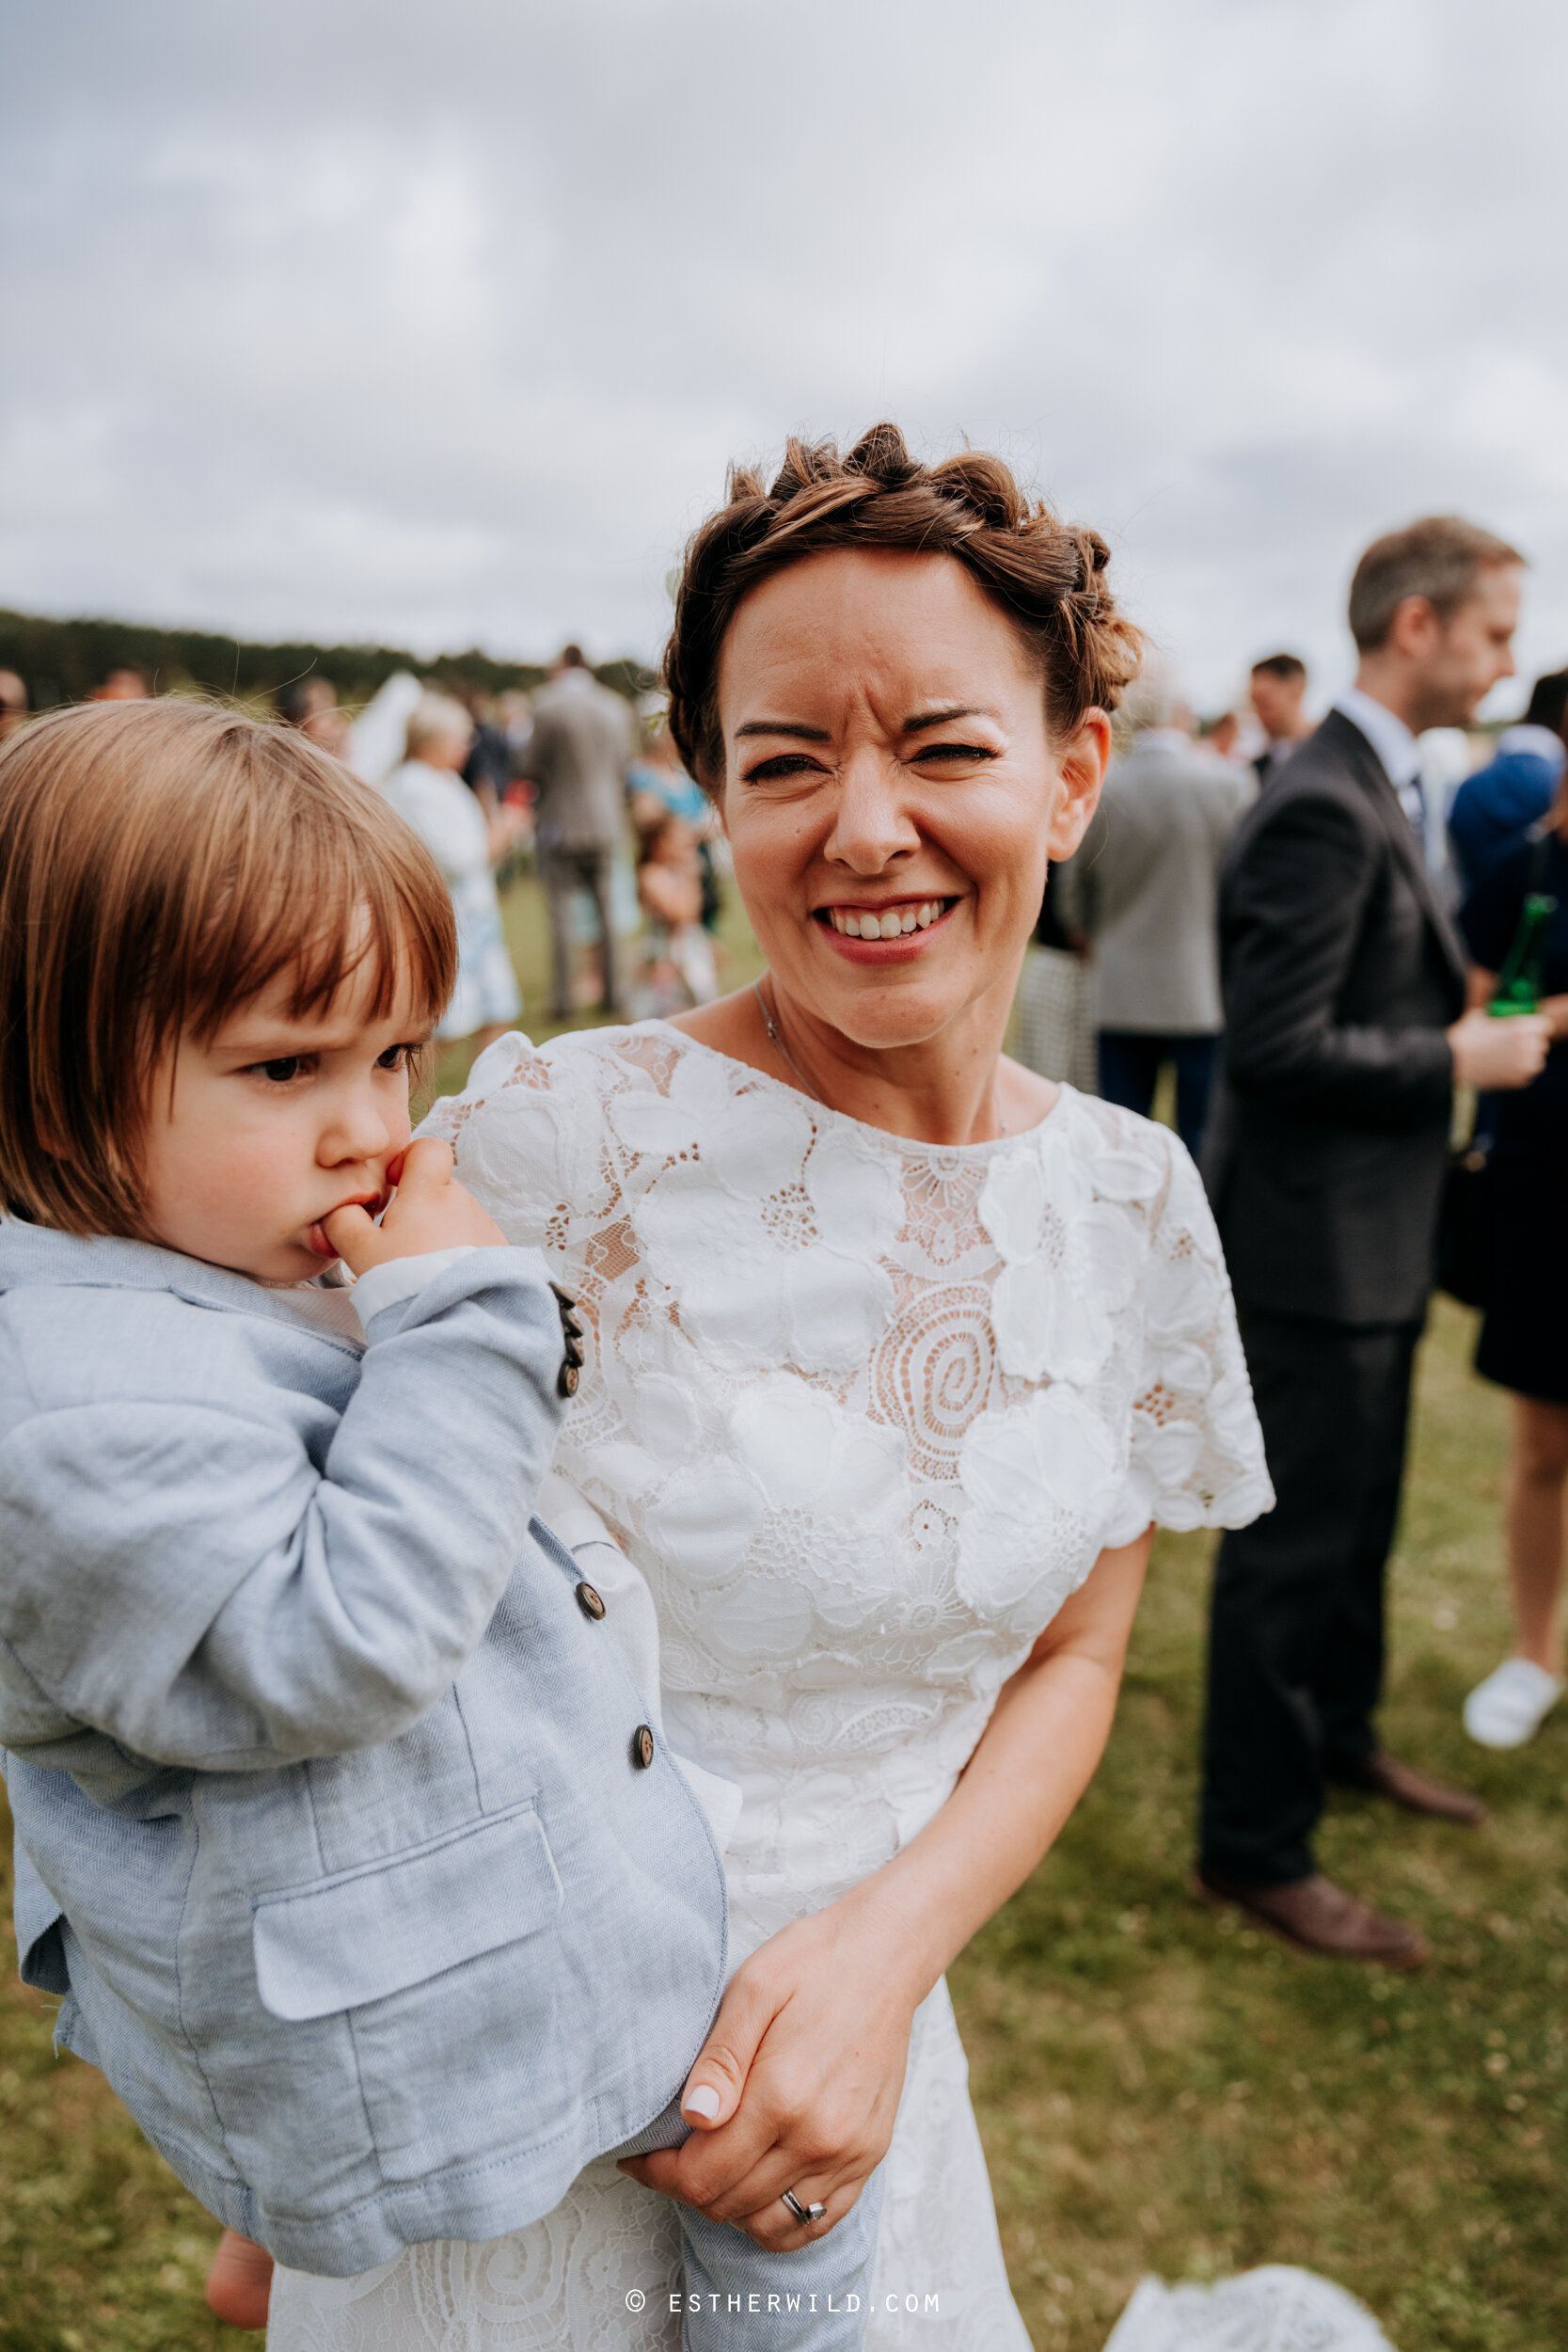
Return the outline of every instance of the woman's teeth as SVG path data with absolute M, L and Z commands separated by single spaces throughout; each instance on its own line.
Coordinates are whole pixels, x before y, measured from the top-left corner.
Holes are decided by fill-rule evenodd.
M 928 927 L 944 913 L 947 901 L 937 898 L 879 913 L 870 911 L 860 913 L 835 906 L 827 909 L 833 929 L 842 934 L 853 938 L 890 940 Z

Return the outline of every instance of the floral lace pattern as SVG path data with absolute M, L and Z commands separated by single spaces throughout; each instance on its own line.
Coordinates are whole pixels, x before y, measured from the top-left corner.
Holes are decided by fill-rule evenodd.
M 1243 1525 L 1272 1501 L 1218 1244 L 1196 1170 L 1167 1131 L 1066 1089 L 1040 1126 L 1019 1137 L 952 1150 L 913 1144 L 869 1128 L 657 1023 L 562 1038 L 539 1053 L 516 1037 L 489 1049 L 464 1097 L 440 1106 L 430 1125 L 454 1141 L 461 1171 L 513 1240 L 545 1248 L 589 1325 L 589 1362 L 557 1458 L 649 1577 L 660 1620 L 667 1721 L 700 1761 L 741 1783 L 748 1795 L 732 1852 L 738 1915 L 760 1937 L 883 1862 L 944 1800 L 1001 1687 L 1106 1543 L 1130 1540 L 1148 1523 Z M 802 1867 L 802 1842 L 828 1870 Z
M 676 1745 L 741 1787 L 743 1806 L 726 1855 L 736 1959 L 885 1863 L 946 1801 L 1003 1684 L 1107 1544 L 1130 1541 L 1148 1523 L 1243 1525 L 1272 1502 L 1219 1247 L 1196 1170 L 1167 1131 L 1066 1089 L 1038 1128 L 994 1143 L 942 1150 L 883 1135 L 655 1022 L 561 1038 L 540 1052 L 512 1036 L 481 1057 L 465 1097 L 440 1104 L 429 1126 L 453 1140 L 460 1173 L 514 1242 L 542 1247 L 587 1325 L 587 1361 L 556 1466 L 595 1505 L 649 1581 L 659 1620 L 666 1724 Z M 914 2042 L 883 2208 L 878 2270 L 942 2292 L 953 2352 L 1015 2352 L 1027 2342 L 1008 2294 L 952 2013 L 939 1988 Z M 445 2352 L 663 2340 L 596 2334 L 568 2285 L 576 2260 L 610 2272 L 635 2239 L 652 2269 L 674 2259 L 669 2214 L 594 2187 L 593 2171 L 505 2259 L 543 2282 L 529 2325 L 478 2318 L 494 2285 L 446 2296 L 470 2331 L 374 2338 Z M 402 2296 L 458 2257 L 420 2249 L 381 2283 Z M 365 2336 L 308 2330 L 273 2335 L 290 2352 L 354 2352 Z M 867 2338 L 873 2352 L 895 2352 L 915 2324 L 879 2314 Z

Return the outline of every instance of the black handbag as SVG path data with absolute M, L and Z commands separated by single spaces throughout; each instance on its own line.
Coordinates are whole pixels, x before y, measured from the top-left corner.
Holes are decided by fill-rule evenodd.
M 1466 1146 L 1449 1152 L 1440 1203 L 1435 1259 L 1435 1286 L 1464 1306 L 1480 1307 L 1484 1304 L 1488 1191 L 1493 1136 L 1478 1127 Z

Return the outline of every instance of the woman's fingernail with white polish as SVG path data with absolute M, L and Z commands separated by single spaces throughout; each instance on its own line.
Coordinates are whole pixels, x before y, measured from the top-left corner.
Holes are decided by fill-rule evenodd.
M 688 2093 L 683 2103 L 683 2112 L 711 2121 L 719 2114 L 720 2095 L 711 2086 L 703 2085 L 697 2087 Z

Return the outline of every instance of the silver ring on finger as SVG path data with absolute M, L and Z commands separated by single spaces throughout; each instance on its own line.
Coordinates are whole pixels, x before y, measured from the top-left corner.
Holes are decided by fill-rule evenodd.
M 782 2193 L 782 2200 L 799 2223 L 803 2227 L 808 2227 L 825 2217 L 826 2206 L 824 2202 L 816 2201 L 803 2205 L 791 2188 Z

